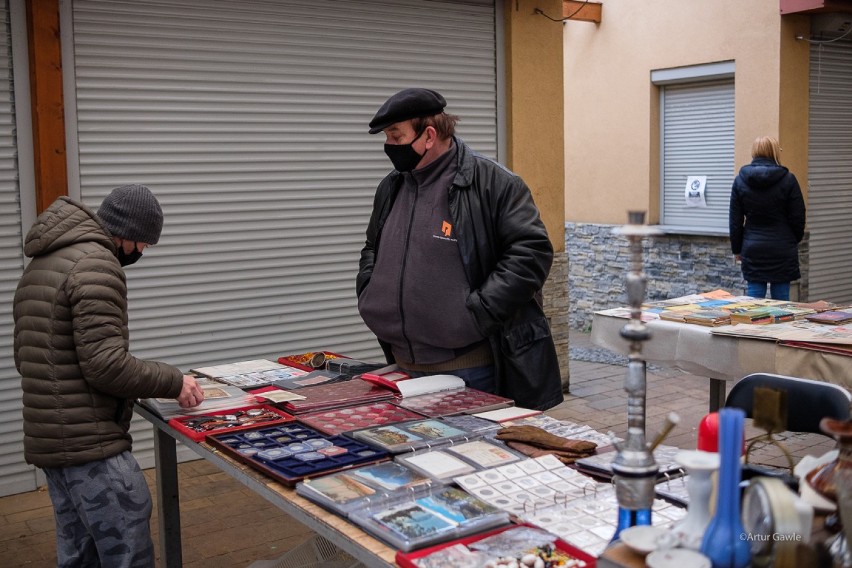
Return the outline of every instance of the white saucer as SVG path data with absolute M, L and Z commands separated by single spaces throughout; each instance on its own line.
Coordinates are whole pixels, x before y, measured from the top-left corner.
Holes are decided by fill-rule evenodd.
M 676 537 L 667 529 L 659 527 L 647 525 L 636 525 L 620 531 L 619 540 L 636 553 L 644 556 L 656 550 L 671 536 L 671 543 L 676 543 Z
M 698 552 L 688 549 L 668 549 L 651 552 L 646 558 L 646 566 L 649 568 L 711 568 L 712 564 L 711 560 L 706 556 Z

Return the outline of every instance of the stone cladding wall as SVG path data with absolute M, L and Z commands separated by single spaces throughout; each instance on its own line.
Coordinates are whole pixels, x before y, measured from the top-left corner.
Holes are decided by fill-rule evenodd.
M 563 384 L 563 390 L 567 393 L 569 382 L 569 311 L 568 256 L 563 252 L 554 254 L 553 262 L 549 276 L 543 288 L 543 305 L 545 314 L 549 321 L 560 364 L 560 373 Z

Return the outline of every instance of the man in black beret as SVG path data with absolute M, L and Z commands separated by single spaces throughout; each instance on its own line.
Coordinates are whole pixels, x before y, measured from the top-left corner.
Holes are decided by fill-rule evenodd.
M 512 398 L 519 407 L 549 409 L 563 401 L 558 361 L 548 323 L 540 305 L 541 289 L 551 268 L 553 249 L 529 189 L 521 178 L 494 161 L 475 153 L 454 133 L 459 117 L 444 112 L 447 102 L 439 92 L 423 88 L 407 88 L 393 95 L 382 105 L 369 124 L 369 133 L 385 133 L 384 150 L 395 168 L 379 183 L 362 253 L 356 286 L 360 313 L 367 326 L 375 333 L 388 359 L 413 376 L 449 374 L 461 377 L 469 387 Z

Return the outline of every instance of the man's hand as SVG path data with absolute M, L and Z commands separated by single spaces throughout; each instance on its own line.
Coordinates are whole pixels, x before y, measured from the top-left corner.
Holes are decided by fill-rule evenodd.
M 198 385 L 194 377 L 190 375 L 183 375 L 183 384 L 181 392 L 177 398 L 180 407 L 185 408 L 191 408 L 199 405 L 204 399 L 204 395 L 202 390 Z

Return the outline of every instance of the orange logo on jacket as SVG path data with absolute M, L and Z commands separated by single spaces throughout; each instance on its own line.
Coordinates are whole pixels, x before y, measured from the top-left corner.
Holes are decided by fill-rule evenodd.
M 452 225 L 446 221 L 443 221 L 441 229 L 442 232 L 445 237 L 450 237 L 452 230 Z

